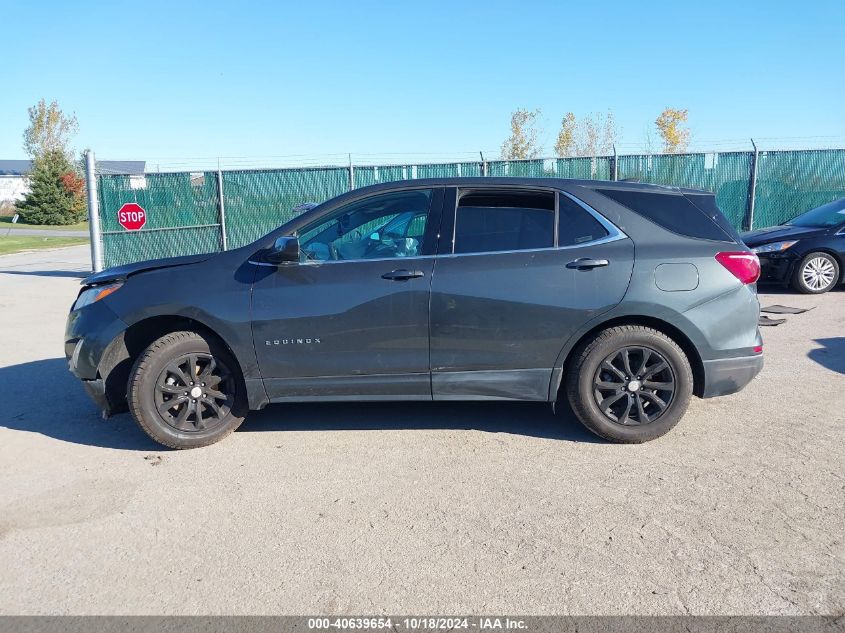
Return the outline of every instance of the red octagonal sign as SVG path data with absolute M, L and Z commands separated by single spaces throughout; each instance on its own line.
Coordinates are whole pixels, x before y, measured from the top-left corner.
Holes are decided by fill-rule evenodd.
M 135 203 L 126 203 L 118 210 L 118 221 L 123 228 L 130 231 L 140 230 L 146 224 L 146 214 L 144 209 L 139 205 Z

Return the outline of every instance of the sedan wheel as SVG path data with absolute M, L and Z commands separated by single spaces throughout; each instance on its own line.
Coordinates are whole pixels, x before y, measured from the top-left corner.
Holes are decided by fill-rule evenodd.
M 838 262 L 830 254 L 822 252 L 813 252 L 803 258 L 796 268 L 793 276 L 792 285 L 798 291 L 809 294 L 820 294 L 828 291 L 834 287 L 839 279 L 839 269 Z

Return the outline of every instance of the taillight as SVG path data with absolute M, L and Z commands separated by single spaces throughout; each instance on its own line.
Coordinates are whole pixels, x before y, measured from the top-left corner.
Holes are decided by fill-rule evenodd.
M 759 260 L 756 254 L 745 251 L 738 252 L 720 252 L 715 255 L 715 259 L 737 278 L 742 284 L 750 284 L 756 282 L 760 275 L 760 265 Z
M 755 346 L 752 351 L 756 354 L 759 354 L 763 352 L 763 346 L 761 345 L 757 345 L 759 346 Z

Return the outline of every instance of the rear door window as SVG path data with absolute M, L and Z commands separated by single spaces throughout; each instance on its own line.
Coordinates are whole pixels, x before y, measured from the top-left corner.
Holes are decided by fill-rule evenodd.
M 610 233 L 590 213 L 574 200 L 566 195 L 559 194 L 558 245 L 562 247 L 567 246 L 575 246 L 595 241 L 607 237 Z
M 528 250 L 555 247 L 555 201 L 553 192 L 472 190 L 461 192 L 456 212 L 454 239 L 454 253 L 459 254 Z

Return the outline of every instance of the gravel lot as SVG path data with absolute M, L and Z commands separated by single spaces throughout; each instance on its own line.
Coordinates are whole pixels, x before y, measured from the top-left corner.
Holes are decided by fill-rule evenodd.
M 125 414 L 104 422 L 67 369 L 61 350 L 65 317 L 86 268 L 87 247 L 0 256 L 0 614 L 376 614 L 381 613 L 648 614 L 842 614 L 845 609 L 845 495 L 842 434 L 845 423 L 845 290 L 818 297 L 779 293 L 762 295 L 763 302 L 815 308 L 765 332 L 766 368 L 740 395 L 706 401 L 694 400 L 685 419 L 669 436 L 641 446 L 616 446 L 593 439 L 567 412 L 554 417 L 547 407 L 527 404 L 400 404 L 277 405 L 251 415 L 238 432 L 219 445 L 187 452 L 160 451 Z

